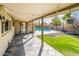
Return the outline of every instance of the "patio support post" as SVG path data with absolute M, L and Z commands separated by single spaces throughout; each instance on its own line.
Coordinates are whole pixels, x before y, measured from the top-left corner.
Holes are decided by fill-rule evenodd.
M 43 49 L 43 42 L 44 36 L 43 38 L 44 33 L 43 30 L 44 24 L 43 23 L 44 19 L 42 17 L 41 20 L 42 18 L 41 22 L 41 26 L 42 28 L 41 33 L 41 37 L 42 41 L 41 39 L 41 45 L 40 50 L 38 54 L 38 56 L 41 56 Z
M 43 41 L 44 37 L 43 39 L 44 34 L 43 30 L 44 24 L 43 25 L 44 21 L 43 23 L 43 17 L 41 23 L 42 21 L 42 34 L 41 35 L 42 43 L 43 45 Z
M 20 33 L 18 34 L 21 34 L 21 27 L 22 23 L 20 21 Z
M 34 38 L 34 21 L 32 21 L 32 35 Z
M 26 22 L 26 34 L 27 32 L 28 22 Z
M 39 27 L 41 27 L 41 20 L 37 20 L 39 21 Z M 40 32 L 41 32 L 41 31 L 40 30 Z

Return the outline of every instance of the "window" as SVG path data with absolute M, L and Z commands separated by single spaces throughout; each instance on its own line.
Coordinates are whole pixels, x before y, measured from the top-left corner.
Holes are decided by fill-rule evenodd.
M 5 23 L 5 31 L 8 31 L 9 27 L 8 29 L 9 23 L 8 25 L 8 20 L 6 20 Z
M 1 20 L 2 26 L 2 33 L 3 33 L 11 29 L 11 21 L 10 21 L 6 19 L 5 19 L 4 15 Z

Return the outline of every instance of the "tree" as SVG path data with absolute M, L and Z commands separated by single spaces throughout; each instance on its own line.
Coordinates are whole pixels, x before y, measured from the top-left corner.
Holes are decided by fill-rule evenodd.
M 63 21 L 67 21 L 66 22 L 74 27 L 74 21 L 74 17 L 71 16 L 71 12 L 67 12 L 64 14 Z M 64 25 L 64 23 L 62 24 Z M 64 26 L 63 27 L 64 30 Z M 74 28 L 74 29 L 75 29 L 76 28 Z
M 59 18 L 57 17 L 53 19 L 52 20 L 52 24 L 57 27 L 55 28 L 58 29 L 57 26 L 61 26 L 61 22 Z
M 63 20 L 67 21 L 68 24 L 73 24 L 74 20 L 74 17 L 71 16 L 71 12 L 66 12 L 64 15 Z

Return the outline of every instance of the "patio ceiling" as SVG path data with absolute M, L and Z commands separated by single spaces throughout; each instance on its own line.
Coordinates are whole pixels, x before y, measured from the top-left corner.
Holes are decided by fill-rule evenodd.
M 60 5 L 59 8 L 60 9 L 67 7 L 72 5 L 74 3 L 59 3 L 61 4 L 57 3 L 6 3 L 2 4 L 7 8 L 6 10 L 16 19 L 18 20 L 29 21 L 34 19 L 45 15 L 55 11 L 58 10 L 57 8 L 59 4 Z

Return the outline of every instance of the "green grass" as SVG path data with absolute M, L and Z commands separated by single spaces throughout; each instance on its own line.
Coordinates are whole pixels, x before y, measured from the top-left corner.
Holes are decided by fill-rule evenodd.
M 57 50 L 61 53 L 66 56 L 78 56 L 79 54 L 79 39 L 72 36 L 66 35 L 68 36 L 61 36 L 53 37 L 55 38 L 45 35 L 44 36 L 44 41 L 49 45 Z

